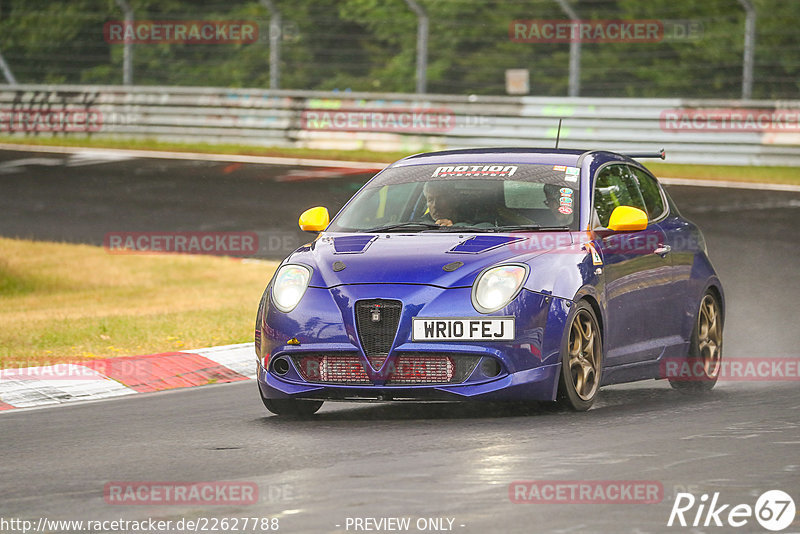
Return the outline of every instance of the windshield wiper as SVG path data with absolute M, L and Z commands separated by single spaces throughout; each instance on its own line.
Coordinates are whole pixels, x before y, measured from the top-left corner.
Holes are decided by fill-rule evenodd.
M 396 223 L 380 226 L 362 231 L 367 233 L 376 232 L 381 232 L 390 231 L 396 229 L 414 228 L 415 227 L 425 229 L 437 229 L 442 228 L 438 224 L 421 221 L 408 221 L 406 222 Z
M 491 233 L 517 231 L 561 230 L 569 230 L 568 226 L 542 226 L 534 224 L 528 225 L 511 225 L 491 227 L 467 226 L 457 226 L 459 225 L 445 226 L 439 225 L 423 221 L 405 221 L 407 222 L 393 223 L 360 231 L 367 233 L 380 232 L 388 232 L 393 230 L 416 229 L 446 232 L 484 232 Z
M 544 226 L 533 224 L 528 225 L 509 225 L 492 227 L 485 230 L 487 231 L 492 232 L 528 231 L 555 230 L 569 230 L 569 226 Z
M 471 226 L 462 226 L 454 225 L 446 226 L 438 226 L 437 229 L 438 231 L 447 232 L 456 232 L 454 233 L 462 232 L 467 233 L 478 232 L 478 233 L 487 231 L 487 228 L 483 227 Z

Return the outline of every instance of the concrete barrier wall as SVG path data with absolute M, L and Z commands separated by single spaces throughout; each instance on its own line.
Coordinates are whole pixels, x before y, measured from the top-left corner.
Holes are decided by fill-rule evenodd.
M 503 97 L 323 92 L 211 88 L 36 85 L 0 86 L 0 134 L 24 138 L 60 136 L 243 144 L 247 145 L 416 152 L 450 148 L 493 146 L 554 147 L 559 118 L 563 118 L 560 147 L 633 151 L 667 149 L 668 162 L 715 164 L 800 166 L 800 101 L 737 101 L 709 100 L 540 97 Z

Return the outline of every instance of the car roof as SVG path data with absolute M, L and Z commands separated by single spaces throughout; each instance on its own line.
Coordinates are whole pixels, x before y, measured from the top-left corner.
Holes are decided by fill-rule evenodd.
M 577 166 L 582 155 L 592 152 L 598 154 L 602 153 L 597 151 L 577 149 L 558 149 L 507 147 L 499 147 L 495 148 L 462 149 L 423 153 L 407 157 L 394 163 L 391 167 L 398 167 L 416 165 L 475 164 L 498 164 L 503 163 L 563 165 L 570 166 Z

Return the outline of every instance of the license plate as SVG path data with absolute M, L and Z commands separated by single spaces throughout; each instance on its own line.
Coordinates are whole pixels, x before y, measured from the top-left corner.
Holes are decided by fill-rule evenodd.
M 493 317 L 489 318 L 413 318 L 412 341 L 506 341 L 513 340 L 515 335 L 515 317 Z

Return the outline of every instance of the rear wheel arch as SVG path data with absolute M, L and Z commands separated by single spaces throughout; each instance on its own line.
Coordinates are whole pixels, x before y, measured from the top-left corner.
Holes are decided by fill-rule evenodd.
M 721 289 L 717 283 L 712 283 L 705 289 L 704 294 L 709 291 L 713 295 L 719 305 L 723 323 L 724 327 L 725 311 L 725 302 L 722 293 Z
M 690 304 L 687 303 L 686 314 L 686 321 L 683 332 L 689 336 L 692 335 L 697 318 L 700 311 L 700 305 L 704 296 L 709 293 L 714 297 L 718 304 L 720 309 L 723 327 L 724 326 L 726 309 L 723 293 L 719 280 L 714 277 L 708 280 L 704 286 L 701 286 L 702 290 L 697 293 L 696 297 L 690 297 L 696 300 Z M 690 340 L 690 337 L 685 338 Z
M 694 393 L 704 393 L 710 391 L 715 385 L 720 375 L 722 364 L 724 314 L 720 288 L 710 284 L 704 291 L 700 299 L 693 321 L 693 326 L 686 358 L 687 365 L 685 371 L 666 376 L 673 388 L 683 392 Z M 703 313 L 704 305 L 707 311 Z

